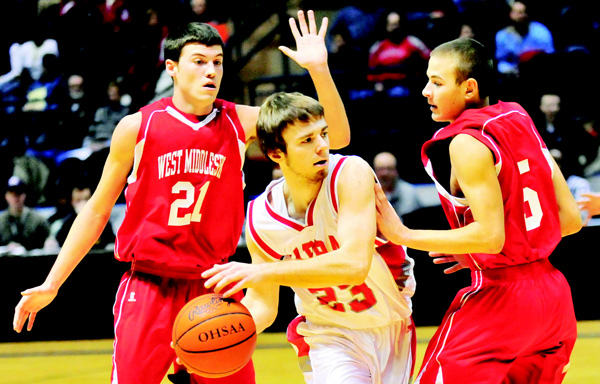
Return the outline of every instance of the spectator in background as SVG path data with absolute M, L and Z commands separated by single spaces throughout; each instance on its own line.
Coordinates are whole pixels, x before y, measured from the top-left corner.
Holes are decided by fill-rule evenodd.
M 530 20 L 527 11 L 527 7 L 524 1 L 514 1 L 510 6 L 510 10 L 509 14 L 510 24 L 497 32 L 495 37 L 496 47 L 495 57 L 497 61 L 497 70 L 504 77 L 518 77 L 519 73 L 519 67 L 522 63 L 530 60 L 535 56 L 543 53 L 550 54 L 554 53 L 554 45 L 552 33 L 546 26 L 539 22 Z
M 327 39 L 327 48 L 329 52 L 337 52 L 340 47 L 340 43 L 345 45 L 348 51 L 357 51 L 362 63 L 367 64 L 368 58 L 368 51 L 370 47 L 376 39 L 376 34 L 377 30 L 380 25 L 385 25 L 385 8 L 380 6 L 378 2 L 357 0 L 355 1 L 349 1 L 350 5 L 344 7 L 339 10 L 333 18 L 331 26 L 331 33 Z
M 46 54 L 52 54 L 59 57 L 59 50 L 57 40 L 47 36 L 46 31 L 42 25 L 38 24 L 34 24 L 32 31 L 33 35 L 31 39 L 22 43 L 16 42 L 11 45 L 9 49 L 9 55 L 11 67 L 10 71 L 0 77 L 0 85 L 10 81 L 22 75 L 23 71 L 27 71 L 29 77 L 34 80 L 39 80 L 44 69 L 43 59 Z
M 5 163 L 6 168 L 12 173 L 11 176 L 15 176 L 28 186 L 27 194 L 25 204 L 28 206 L 35 206 L 47 204 L 46 188 L 50 180 L 51 174 L 51 169 L 41 158 L 28 154 L 25 139 L 21 136 L 13 136 L 6 139 L 0 147 L 0 150 L 10 158 L 10 162 Z
M 28 132 L 29 146 L 37 150 L 41 150 L 56 149 L 62 147 L 63 137 L 63 132 L 59 132 L 59 125 L 62 115 L 60 108 L 64 105 L 68 97 L 68 92 L 67 81 L 61 67 L 58 56 L 52 54 L 46 54 L 43 59 L 43 64 L 44 68 L 42 74 L 39 79 L 34 81 L 28 88 L 26 95 L 26 101 L 22 108 L 23 116 L 24 120 L 23 123 Z
M 122 83 L 118 81 L 112 81 L 108 84 L 106 92 L 107 98 L 107 103 L 96 110 L 93 123 L 89 128 L 88 134 L 84 141 L 84 146 L 92 148 L 92 150 L 100 149 L 109 146 L 114 129 L 120 120 L 129 113 L 129 97 L 121 92 Z
M 533 114 L 533 120 L 537 129 L 548 148 L 553 148 L 563 152 L 564 141 L 564 137 L 569 127 L 567 126 L 568 122 L 563 118 L 563 113 L 561 113 L 561 98 L 559 95 L 552 93 L 545 93 L 540 97 L 538 106 L 539 110 L 538 114 Z
M 5 251 L 12 253 L 22 253 L 29 250 L 43 248 L 46 240 L 49 234 L 49 225 L 46 219 L 36 212 L 25 205 L 27 186 L 22 180 L 15 176 L 9 179 L 5 194 L 5 198 L 8 204 L 8 208 L 4 212 L 0 213 L 0 246 L 6 246 Z
M 418 37 L 408 34 L 403 20 L 398 12 L 393 11 L 387 14 L 385 38 L 371 46 L 368 65 L 369 71 L 367 78 L 374 86 L 375 91 L 381 92 L 385 91 L 388 97 L 407 97 L 411 95 L 415 87 L 414 82 L 426 68 L 430 50 Z
M 229 21 L 224 12 L 219 12 L 219 3 L 214 1 L 206 0 L 189 0 L 190 12 L 189 22 L 204 22 L 214 27 L 219 33 L 224 43 L 226 44 L 232 32 L 229 25 Z
M 82 146 L 84 137 L 88 135 L 88 130 L 94 120 L 94 115 L 96 108 L 95 98 L 91 95 L 84 78 L 80 73 L 75 73 L 68 76 L 67 81 L 68 93 L 64 102 L 61 107 L 60 132 L 64 133 L 63 138 L 63 148 L 70 149 L 78 148 Z
M 373 158 L 373 168 L 376 174 L 380 184 L 388 200 L 398 215 L 402 218 L 402 216 L 415 211 L 421 208 L 438 205 L 437 194 L 433 194 L 435 198 L 429 203 L 424 196 L 420 196 L 415 186 L 403 180 L 399 177 L 396 158 L 391 152 L 380 152 Z
M 89 186 L 81 185 L 77 185 L 72 188 L 70 203 L 71 212 L 63 218 L 52 224 L 52 227 L 56 232 L 55 236 L 58 246 L 62 247 L 62 246 L 73 223 L 76 217 L 86 203 L 91 197 L 91 189 Z M 111 223 L 109 221 L 94 245 L 93 244 L 92 249 L 103 249 L 112 244 L 114 244 L 115 236 Z

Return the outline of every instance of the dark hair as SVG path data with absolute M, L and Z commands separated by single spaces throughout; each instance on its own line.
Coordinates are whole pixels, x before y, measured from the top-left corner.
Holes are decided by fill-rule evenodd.
M 437 47 L 431 52 L 431 56 L 438 54 L 452 54 L 457 56 L 457 64 L 455 69 L 457 85 L 470 78 L 475 79 L 478 84 L 480 97 L 483 98 L 490 96 L 493 87 L 495 83 L 494 76 L 494 66 L 492 56 L 485 46 L 476 40 L 468 38 L 460 38 L 442 44 Z
M 220 45 L 224 50 L 224 43 L 220 35 L 216 29 L 209 24 L 197 22 L 192 22 L 185 25 L 174 28 L 168 35 L 165 40 L 164 47 L 164 56 L 165 60 L 179 61 L 183 47 L 190 43 L 197 43 L 209 46 Z
M 318 120 L 324 116 L 324 110 L 321 104 L 316 100 L 310 97 L 297 92 L 290 93 L 278 92 L 268 97 L 262 104 L 258 118 L 257 125 L 257 131 L 258 143 L 261 150 L 267 157 L 270 152 L 278 149 L 286 154 L 286 144 L 282 135 L 283 131 L 287 126 L 296 122 L 308 123 L 312 121 Z

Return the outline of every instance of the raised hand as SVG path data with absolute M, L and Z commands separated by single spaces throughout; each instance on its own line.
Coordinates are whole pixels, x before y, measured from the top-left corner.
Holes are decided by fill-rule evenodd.
M 308 24 L 303 11 L 298 11 L 298 19 L 299 29 L 294 18 L 289 19 L 290 28 L 296 43 L 296 52 L 285 46 L 280 46 L 279 49 L 286 55 L 292 59 L 302 67 L 310 71 L 319 69 L 327 65 L 327 51 L 325 43 L 325 35 L 327 30 L 328 18 L 324 17 L 320 28 L 317 33 L 317 25 L 315 19 L 314 13 L 311 9 L 307 12 Z

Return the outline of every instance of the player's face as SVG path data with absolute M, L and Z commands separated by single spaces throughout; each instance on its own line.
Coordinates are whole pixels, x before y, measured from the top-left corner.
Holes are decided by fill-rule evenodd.
M 325 120 L 322 118 L 308 123 L 297 123 L 287 126 L 283 132 L 282 136 L 286 143 L 286 154 L 282 154 L 283 159 L 282 170 L 289 175 L 290 173 L 312 182 L 319 182 L 327 176 L 329 155 L 329 145 L 328 128 Z
M 217 45 L 211 46 L 195 43 L 184 45 L 178 62 L 167 63 L 167 69 L 176 82 L 176 87 L 174 97 L 177 97 L 192 107 L 184 112 L 199 114 L 204 114 L 210 112 L 210 110 L 219 90 L 223 74 L 223 52 L 221 46 Z M 200 112 L 196 109 L 204 109 Z
M 454 122 L 466 108 L 466 102 L 465 98 L 466 88 L 466 81 L 457 85 L 455 69 L 457 65 L 457 59 L 454 55 L 448 54 L 435 54 L 430 57 L 429 63 L 427 71 L 428 81 L 421 94 L 426 97 L 432 113 L 432 119 L 437 122 Z

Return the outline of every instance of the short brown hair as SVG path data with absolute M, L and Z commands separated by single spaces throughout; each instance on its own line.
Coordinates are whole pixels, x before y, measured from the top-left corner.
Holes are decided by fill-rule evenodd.
M 321 119 L 324 115 L 324 110 L 321 104 L 316 100 L 310 97 L 297 92 L 290 93 L 278 92 L 268 97 L 264 102 L 261 107 L 257 123 L 257 131 L 258 143 L 261 150 L 267 157 L 270 152 L 278 149 L 286 154 L 286 144 L 283 138 L 282 133 L 287 126 L 296 122 L 306 123 Z
M 484 98 L 490 95 L 495 83 L 494 74 L 494 66 L 492 57 L 484 45 L 476 40 L 468 38 L 460 38 L 441 44 L 431 51 L 431 56 L 438 54 L 452 54 L 457 58 L 456 75 L 457 85 L 470 78 L 476 79 L 478 85 L 480 97 Z

